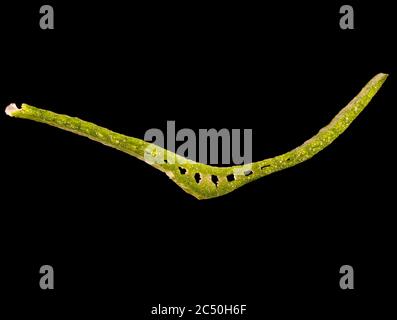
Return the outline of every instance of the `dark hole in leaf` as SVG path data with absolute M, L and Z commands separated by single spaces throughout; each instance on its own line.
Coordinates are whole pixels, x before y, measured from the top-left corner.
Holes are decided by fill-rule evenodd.
M 179 167 L 179 170 L 182 175 L 186 173 L 187 170 L 185 168 L 181 167 Z
M 235 178 L 234 174 L 231 174 L 227 176 L 227 181 L 230 182 L 235 180 Z
M 198 183 L 199 183 L 201 179 L 201 177 L 200 173 L 195 173 L 194 177 L 197 184 Z
M 252 170 L 248 170 L 244 172 L 245 177 L 246 176 L 248 176 L 254 173 L 253 172 Z
M 262 165 L 261 170 L 265 168 L 270 167 L 270 164 L 268 164 L 263 166 Z
M 165 159 L 164 162 L 167 163 L 169 162 Z
M 217 188 L 218 186 L 218 182 L 219 180 L 217 176 L 216 175 L 212 175 L 211 178 L 212 182 L 214 183 Z
M 286 160 L 286 161 L 290 161 L 292 159 L 289 158 L 287 159 Z

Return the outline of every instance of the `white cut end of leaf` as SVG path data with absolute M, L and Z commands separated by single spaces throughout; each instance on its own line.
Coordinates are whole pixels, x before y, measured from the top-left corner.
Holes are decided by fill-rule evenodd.
M 14 103 L 12 103 L 6 107 L 5 112 L 7 115 L 12 117 L 14 112 L 21 110 L 16 106 L 16 104 Z

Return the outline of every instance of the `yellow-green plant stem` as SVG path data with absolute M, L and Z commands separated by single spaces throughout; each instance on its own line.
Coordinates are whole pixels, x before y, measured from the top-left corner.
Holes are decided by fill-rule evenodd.
M 379 74 L 370 80 L 355 98 L 335 116 L 329 124 L 323 128 L 314 136 L 296 148 L 279 156 L 252 163 L 239 166 L 223 167 L 216 167 L 192 161 L 160 147 L 137 138 L 125 136 L 89 122 L 73 117 L 62 115 L 25 104 L 19 109 L 13 103 L 6 108 L 6 113 L 12 117 L 28 119 L 43 123 L 84 136 L 108 146 L 124 152 L 147 162 L 154 167 L 165 173 L 179 186 L 188 193 L 199 199 L 207 199 L 224 195 L 250 182 L 270 174 L 293 166 L 309 159 L 329 145 L 341 134 L 342 134 L 368 104 L 387 78 L 387 74 Z M 157 161 L 147 161 L 149 155 L 156 156 Z M 158 154 L 164 155 L 159 159 Z

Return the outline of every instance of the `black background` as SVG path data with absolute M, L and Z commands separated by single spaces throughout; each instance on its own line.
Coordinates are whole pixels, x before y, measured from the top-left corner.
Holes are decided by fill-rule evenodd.
M 2 150 L 1 236 L 2 240 L 2 288 L 16 305 L 13 311 L 52 317 L 60 315 L 124 314 L 135 319 L 148 318 L 152 305 L 248 304 L 248 319 L 261 319 L 274 312 L 280 316 L 317 314 L 355 315 L 359 311 L 379 313 L 388 306 L 389 290 L 395 286 L 393 257 L 394 253 L 394 134 L 397 78 L 393 13 L 392 6 L 381 3 L 355 4 L 355 30 L 339 30 L 339 8 L 344 3 L 286 2 L 275 4 L 182 2 L 129 5 L 112 1 L 104 4 L 54 1 L 17 3 L 1 4 L 1 106 L 23 102 L 54 111 L 80 117 L 131 136 L 142 137 L 148 128 L 166 129 L 166 120 L 176 120 L 176 128 L 253 128 L 254 161 L 271 157 L 295 147 L 316 133 L 378 72 L 390 73 L 389 79 L 365 111 L 337 141 L 310 161 L 252 183 L 226 196 L 199 202 L 181 190 L 161 173 L 133 158 L 80 137 L 36 123 L 0 116 L 0 135 Z M 43 291 L 38 287 L 40 265 L 51 264 L 55 272 L 55 291 Z M 344 291 L 339 288 L 339 268 L 347 263 L 355 269 L 355 289 Z M 55 30 L 41 30 L 39 9 L 42 4 L 52 4 L 55 11 Z

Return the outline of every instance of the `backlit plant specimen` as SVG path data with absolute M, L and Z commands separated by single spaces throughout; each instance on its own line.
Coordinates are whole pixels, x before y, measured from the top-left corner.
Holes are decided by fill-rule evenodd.
M 368 82 L 356 97 L 333 118 L 331 122 L 310 139 L 294 149 L 278 156 L 260 161 L 237 166 L 223 167 L 218 167 L 192 161 L 156 145 L 140 139 L 120 134 L 86 121 L 73 117 L 58 114 L 24 104 L 19 108 L 14 104 L 10 104 L 6 109 L 6 114 L 13 117 L 28 119 L 47 124 L 91 139 L 145 161 L 155 168 L 163 172 L 186 192 L 199 199 L 207 199 L 222 196 L 248 183 L 273 173 L 296 165 L 309 159 L 328 146 L 341 134 L 346 130 L 353 121 L 369 103 L 387 78 L 387 74 L 378 74 Z M 159 161 L 147 161 L 152 156 Z

